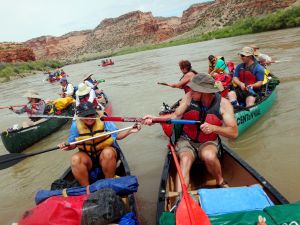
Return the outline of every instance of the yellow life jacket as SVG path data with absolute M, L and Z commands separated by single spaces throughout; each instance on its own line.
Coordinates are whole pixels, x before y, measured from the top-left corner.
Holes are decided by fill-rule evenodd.
M 99 155 L 100 153 L 105 147 L 112 146 L 112 145 L 114 141 L 111 135 L 107 135 L 101 137 L 86 141 L 77 145 L 78 149 L 82 151 L 86 152 L 90 155 Z M 76 138 L 76 141 L 82 140 L 103 134 L 105 134 L 104 129 L 104 123 L 100 119 L 96 119 L 91 131 L 81 120 L 77 120 L 76 123 L 79 134 L 79 137 Z
M 55 100 L 53 100 L 53 103 L 56 109 L 58 110 L 62 110 L 66 108 L 71 104 L 75 102 L 75 101 L 72 97 L 68 96 L 64 98 L 59 98 Z
M 268 69 L 264 68 L 264 76 L 263 85 L 267 83 L 268 81 L 268 77 L 270 73 L 270 71 Z

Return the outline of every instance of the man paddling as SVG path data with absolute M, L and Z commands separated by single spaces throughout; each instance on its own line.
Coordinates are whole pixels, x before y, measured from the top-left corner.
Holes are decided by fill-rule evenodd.
M 121 132 L 87 141 L 81 144 L 68 146 L 64 143 L 62 143 L 58 146 L 63 150 L 72 150 L 78 147 L 79 151 L 72 156 L 71 161 L 71 166 L 72 172 L 77 181 L 83 186 L 89 185 L 89 179 L 91 174 L 99 171 L 100 167 L 105 178 L 114 178 L 117 166 L 117 160 L 118 154 L 114 144 L 116 140 L 120 140 L 127 137 L 130 134 L 138 132 L 141 128 L 140 124 L 136 124 L 135 128 Z M 76 123 L 72 123 L 70 134 L 68 141 L 69 143 L 101 135 L 107 132 L 117 130 L 117 128 L 114 123 L 101 121 L 97 116 L 97 113 L 92 103 L 88 102 L 85 102 L 76 107 L 76 114 L 79 118 L 76 119 Z
M 194 76 L 187 86 L 192 89 L 183 98 L 175 112 L 169 115 L 169 118 L 185 119 L 192 120 L 199 120 L 204 122 L 200 125 L 183 125 L 179 139 L 175 140 L 176 144 L 175 148 L 176 152 L 179 157 L 181 170 L 183 174 L 185 183 L 188 188 L 190 180 L 190 169 L 197 156 L 204 162 L 209 172 L 213 175 L 216 180 L 216 185 L 220 187 L 226 187 L 228 186 L 223 178 L 220 163 L 218 157 L 220 154 L 218 135 L 230 138 L 236 138 L 238 134 L 238 130 L 236 120 L 235 120 L 233 108 L 229 101 L 218 94 L 219 89 L 215 87 L 214 79 L 209 74 L 201 73 Z M 153 116 L 148 115 L 144 117 L 145 120 L 143 124 L 152 125 Z M 176 186 L 177 191 L 181 191 L 181 188 L 178 176 L 177 175 Z
M 43 119 L 35 116 L 39 115 L 43 115 L 45 110 L 46 104 L 44 100 L 42 100 L 41 96 L 36 92 L 32 90 L 29 90 L 22 96 L 25 97 L 28 99 L 28 103 L 23 107 L 20 109 L 16 110 L 12 107 L 8 108 L 13 111 L 13 112 L 17 114 L 21 114 L 26 112 L 28 114 L 30 121 L 27 121 L 23 122 L 23 128 L 31 126 L 35 124 L 38 120 Z

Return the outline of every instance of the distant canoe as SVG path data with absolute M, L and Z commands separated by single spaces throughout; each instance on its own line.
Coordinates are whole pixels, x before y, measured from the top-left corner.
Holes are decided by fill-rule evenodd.
M 112 65 L 114 65 L 114 62 L 109 62 L 107 63 L 102 63 L 101 66 L 104 67 Z M 100 65 L 99 64 L 99 66 L 100 66 Z

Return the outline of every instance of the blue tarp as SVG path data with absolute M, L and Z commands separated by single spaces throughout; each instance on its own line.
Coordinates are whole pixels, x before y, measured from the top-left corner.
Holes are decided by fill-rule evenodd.
M 138 181 L 136 176 L 126 176 L 124 177 L 108 179 L 101 179 L 90 185 L 90 191 L 91 193 L 104 188 L 111 188 L 119 195 L 125 195 L 130 194 L 134 192 L 137 192 L 138 188 Z M 54 196 L 61 196 L 63 195 L 63 191 L 62 189 L 60 190 L 41 190 L 36 193 L 35 200 L 36 204 L 38 204 L 48 198 Z M 82 195 L 86 194 L 86 186 L 82 186 L 80 187 L 66 188 L 66 192 L 68 196 L 75 196 Z
M 201 206 L 208 216 L 213 216 L 225 214 L 245 211 L 258 210 L 262 210 L 266 207 L 274 205 L 267 195 L 259 185 L 255 185 L 248 187 L 225 188 L 209 189 L 202 189 L 198 190 L 200 201 Z

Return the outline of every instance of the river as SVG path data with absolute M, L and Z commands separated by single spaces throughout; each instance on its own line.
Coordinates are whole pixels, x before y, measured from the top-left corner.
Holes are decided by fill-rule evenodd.
M 69 81 L 77 85 L 82 79 L 85 73 L 90 72 L 94 74 L 94 79 L 106 79 L 105 83 L 100 84 L 101 88 L 106 92 L 113 104 L 113 115 L 140 117 L 149 114 L 157 115 L 163 102 L 171 104 L 183 95 L 183 91 L 157 85 L 157 82 L 175 82 L 182 76 L 177 63 L 182 59 L 189 59 L 195 71 L 207 71 L 207 58 L 209 54 L 223 55 L 228 60 L 240 63 L 237 53 L 243 47 L 254 43 L 261 47 L 261 52 L 268 54 L 276 60 L 282 61 L 272 65 L 271 70 L 282 80 L 278 88 L 278 99 L 270 111 L 256 124 L 237 139 L 230 142 L 230 146 L 245 160 L 276 187 L 291 203 L 300 199 L 300 153 L 299 149 L 300 143 L 298 139 L 300 135 L 300 72 L 297 66 L 300 55 L 300 28 L 289 29 L 215 40 L 124 55 L 113 58 L 116 65 L 104 68 L 97 66 L 101 60 L 92 61 L 74 65 L 69 65 L 63 68 L 70 76 Z M 37 189 L 48 189 L 52 181 L 58 178 L 69 165 L 69 159 L 72 152 L 64 152 L 58 150 L 28 158 L 10 168 L 0 171 L 0 225 L 9 224 L 18 220 L 25 210 L 34 205 L 34 195 Z M 132 173 L 138 177 L 140 186 L 137 196 L 143 224 L 155 225 L 156 201 L 162 168 L 167 150 L 166 146 L 167 142 L 159 125 L 144 128 L 138 133 L 130 136 L 119 143 L 129 163 Z M 59 84 L 51 84 L 43 81 L 45 77 L 42 73 L 5 83 L 0 84 L 1 93 L 0 106 L 26 103 L 22 95 L 26 89 L 36 90 L 45 98 L 53 99 L 58 97 Z M 28 153 L 53 147 L 67 139 L 69 124 L 55 133 L 29 148 L 24 153 Z M 0 114 L 0 130 L 4 130 L 14 124 L 19 123 L 25 118 L 12 113 L 7 109 L 1 109 Z M 1 141 L 0 146 L 0 154 L 8 154 Z M 118 124 L 120 128 L 130 124 Z

